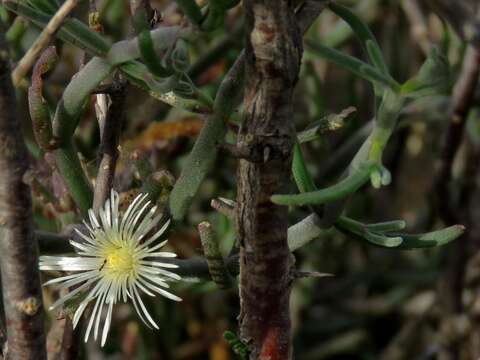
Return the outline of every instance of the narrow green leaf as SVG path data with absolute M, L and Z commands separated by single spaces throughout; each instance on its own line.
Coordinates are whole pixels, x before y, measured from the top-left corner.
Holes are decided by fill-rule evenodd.
M 403 242 L 403 241 L 402 237 L 397 236 L 393 237 L 391 237 L 375 233 L 368 231 L 367 230 L 364 234 L 365 239 L 371 243 L 382 247 L 392 248 L 400 246 Z
M 365 44 L 367 53 L 371 62 L 381 71 L 390 78 L 390 75 L 387 67 L 384 61 L 383 56 L 379 47 L 377 43 L 372 40 L 367 40 Z
M 272 202 L 281 205 L 297 206 L 312 205 L 318 205 L 333 202 L 344 198 L 356 191 L 369 180 L 371 171 L 376 167 L 376 165 L 370 164 L 366 164 L 358 169 L 353 171 L 350 175 L 336 184 L 330 187 L 316 191 L 307 192 L 299 194 L 285 195 L 274 195 L 270 198 Z
M 394 80 L 391 77 L 387 76 L 374 67 L 362 61 L 331 48 L 319 44 L 307 39 L 305 42 L 307 49 L 346 69 L 363 78 L 375 84 L 379 84 L 391 88 L 396 91 L 400 90 L 400 85 Z
M 464 225 L 454 225 L 443 229 L 422 234 L 418 234 L 414 235 L 410 234 L 395 234 L 402 237 L 405 241 L 397 248 L 406 250 L 422 248 L 428 248 L 440 246 L 444 245 L 458 238 L 464 233 L 465 229 Z
M 373 65 L 379 69 L 383 74 L 388 75 L 389 73 L 388 68 L 385 62 L 380 48 L 373 34 L 365 22 L 346 7 L 331 1 L 329 8 L 346 22 L 347 22 L 362 43 Z
M 403 220 L 391 220 L 393 221 L 388 221 L 370 224 L 367 224 L 366 227 L 369 231 L 376 232 L 386 232 L 403 230 L 406 226 L 406 222 Z
M 370 225 L 364 224 L 358 221 L 345 216 L 340 216 L 337 220 L 335 224 L 336 227 L 347 235 L 355 238 L 378 246 L 391 248 L 394 247 L 398 247 L 402 243 L 403 239 L 399 236 L 389 236 L 378 233 L 375 233 L 367 229 Z

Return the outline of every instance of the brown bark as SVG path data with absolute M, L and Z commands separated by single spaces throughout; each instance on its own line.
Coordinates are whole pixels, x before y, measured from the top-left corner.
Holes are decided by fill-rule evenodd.
M 275 205 L 269 201 L 272 194 L 284 192 L 290 177 L 294 130 L 293 125 L 292 92 L 298 76 L 301 57 L 300 32 L 294 20 L 294 14 L 286 0 L 249 0 L 244 2 L 246 17 L 246 62 L 245 67 L 246 81 L 244 99 L 244 119 L 239 135 L 237 146 L 244 153 L 252 154 L 253 159 L 243 159 L 239 161 L 238 173 L 237 216 L 237 230 L 241 248 L 240 279 L 241 312 L 239 318 L 241 339 L 250 346 L 252 359 L 289 359 L 291 355 L 289 301 L 291 278 L 291 256 L 287 243 L 287 208 Z
M 16 115 L 16 106 L 14 92 L 12 85 L 8 54 L 5 43 L 4 32 L 0 30 L 0 167 L 1 171 L 0 180 L 0 259 L 4 306 L 5 312 L 8 343 L 8 359 L 24 359 L 41 360 L 46 358 L 42 298 L 38 266 L 38 251 L 33 231 L 32 216 L 32 207 L 30 189 L 23 181 L 23 177 L 28 168 L 27 152 L 21 131 L 20 122 Z

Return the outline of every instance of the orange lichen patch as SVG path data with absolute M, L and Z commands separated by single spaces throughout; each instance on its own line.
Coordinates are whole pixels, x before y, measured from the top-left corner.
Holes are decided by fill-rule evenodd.
M 278 336 L 279 338 L 279 329 L 274 327 L 273 327 L 268 330 L 261 349 L 259 357 L 260 360 L 277 360 L 289 357 L 285 354 L 281 354 L 282 350 L 278 347 L 280 347 Z
M 152 124 L 136 138 L 132 142 L 132 148 L 145 149 L 152 147 L 157 141 L 174 139 L 180 137 L 196 137 L 200 131 L 204 122 L 197 118 L 185 118 L 181 120 L 169 122 L 157 122 Z

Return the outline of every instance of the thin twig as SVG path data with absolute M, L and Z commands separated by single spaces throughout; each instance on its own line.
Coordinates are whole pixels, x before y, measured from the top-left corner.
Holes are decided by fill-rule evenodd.
M 23 79 L 31 68 L 41 52 L 48 44 L 55 33 L 61 25 L 64 20 L 76 6 L 79 0 L 66 0 L 55 14 L 27 52 L 20 61 L 12 73 L 12 80 L 15 87 L 18 87 Z
M 230 220 L 235 221 L 235 208 L 236 204 L 235 201 L 229 199 L 219 198 L 217 199 L 212 199 L 210 204 L 212 208 L 229 218 Z

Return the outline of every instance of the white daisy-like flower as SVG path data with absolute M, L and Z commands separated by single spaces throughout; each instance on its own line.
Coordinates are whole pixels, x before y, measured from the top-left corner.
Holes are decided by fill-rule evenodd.
M 68 288 L 72 290 L 51 305 L 50 310 L 57 308 L 66 302 L 77 297 L 82 299 L 73 316 L 73 327 L 77 325 L 88 304 L 94 302 L 85 335 L 85 343 L 93 330 L 95 341 L 98 336 L 103 310 L 107 307 L 106 318 L 102 329 L 101 346 L 105 344 L 111 322 L 113 306 L 119 301 L 131 299 L 138 315 L 147 326 L 158 329 L 158 326 L 147 310 L 140 296 L 141 292 L 151 296 L 159 294 L 176 301 L 182 300 L 164 289 L 169 287 L 167 280 L 181 280 L 180 276 L 165 269 L 178 267 L 175 265 L 155 260 L 164 257 L 176 257 L 175 253 L 158 251 L 167 241 L 155 244 L 155 240 L 163 234 L 169 225 L 169 221 L 150 237 L 144 239 L 160 221 L 161 215 L 156 214 L 156 206 L 152 207 L 150 201 L 146 201 L 147 194 L 139 194 L 122 215 L 119 211 L 119 195 L 112 190 L 110 198 L 99 212 L 98 220 L 93 211 L 89 210 L 89 222 L 84 221 L 88 234 L 75 229 L 84 241 L 70 241 L 78 256 L 40 256 L 40 270 L 68 271 L 74 273 L 47 281 L 44 285 L 56 284 L 60 289 Z

